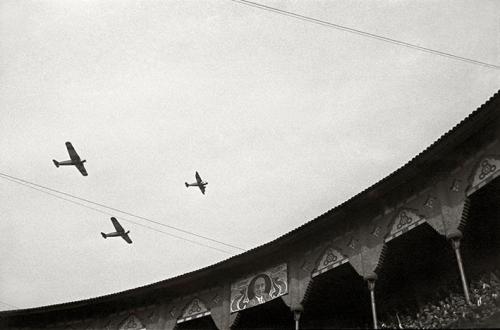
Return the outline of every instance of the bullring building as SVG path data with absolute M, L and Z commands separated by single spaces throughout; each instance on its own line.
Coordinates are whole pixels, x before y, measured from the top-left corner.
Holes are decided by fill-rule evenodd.
M 499 92 L 426 149 L 397 170 L 338 206 L 273 241 L 208 267 L 155 283 L 100 297 L 35 308 L 0 312 L 0 329 L 118 329 L 122 330 L 155 329 L 324 329 L 349 328 L 440 328 L 500 326 L 500 124 L 500 94 Z

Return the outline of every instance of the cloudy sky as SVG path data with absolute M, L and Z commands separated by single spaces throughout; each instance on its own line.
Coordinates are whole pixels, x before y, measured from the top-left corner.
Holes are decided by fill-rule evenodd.
M 242 5 L 231 1 L 36 1 L 0 0 L 0 172 L 245 249 L 253 248 L 280 236 L 336 206 L 403 165 L 492 96 L 500 87 L 499 70 L 425 53 Z M 97 211 L 9 181 L 0 175 L 0 310 L 34 307 L 83 299 L 141 286 L 204 267 L 242 251 L 85 202 Z M 500 1 L 444 1 L 260 1 L 265 5 L 500 66 Z M 74 167 L 55 168 L 52 159 L 67 160 L 65 141 L 70 141 L 85 160 L 89 176 L 82 177 Z M 108 214 L 116 215 L 131 232 L 132 246 L 118 238 L 104 240 L 99 233 L 113 230 Z M 206 195 L 183 184 L 193 180 L 196 170 L 209 182 Z M 153 227 L 157 232 L 126 220 Z M 195 244 L 168 234 L 199 242 Z

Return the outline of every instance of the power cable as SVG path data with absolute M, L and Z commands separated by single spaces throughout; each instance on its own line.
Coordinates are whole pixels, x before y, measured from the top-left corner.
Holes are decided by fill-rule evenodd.
M 355 29 L 325 21 L 283 10 L 247 0 L 229 0 L 237 3 L 272 12 L 282 15 L 305 21 L 329 27 L 348 32 L 371 38 L 417 50 L 457 60 L 498 70 L 500 70 L 500 66 L 452 54 L 401 41 L 394 39 L 371 33 Z
M 0 178 L 16 183 L 35 190 L 62 200 L 84 207 L 100 213 L 105 214 L 109 216 L 115 216 L 114 214 L 80 203 L 60 196 L 29 185 L 25 183 L 17 181 L 13 179 L 7 178 L 0 175 Z M 159 230 L 155 228 L 151 227 L 123 217 L 117 217 L 120 219 L 157 232 L 162 233 L 175 238 L 187 241 L 191 243 L 216 250 L 222 252 L 229 254 L 233 254 L 233 253 L 208 245 L 179 236 Z
M 41 185 L 6 174 L 0 172 L 0 175 L 7 177 L 38 187 L 63 195 L 77 199 L 85 202 L 105 208 L 128 215 L 137 218 L 165 227 L 179 231 L 183 233 L 191 235 L 211 241 L 217 243 L 243 251 L 246 251 L 243 248 L 233 245 L 214 239 L 189 231 L 185 230 L 169 225 L 147 218 L 128 212 L 115 208 L 99 203 L 64 192 Z
M 116 216 L 116 215 L 89 206 L 60 196 L 41 189 L 35 188 L 38 187 L 64 195 L 96 205 L 132 216 L 138 218 L 176 230 L 198 237 L 227 246 L 236 248 L 244 251 L 244 249 L 210 238 L 187 231 L 152 220 L 113 208 L 106 206 L 106 205 L 94 202 L 66 193 L 21 179 L 5 174 L 0 172 L 0 178 L 22 185 L 65 201 L 88 208 L 101 213 L 112 216 Z M 180 239 L 199 245 L 217 250 L 224 253 L 233 254 L 233 253 L 220 249 L 195 241 L 179 236 L 162 231 L 156 229 L 123 217 L 118 217 L 121 219 L 152 230 Z

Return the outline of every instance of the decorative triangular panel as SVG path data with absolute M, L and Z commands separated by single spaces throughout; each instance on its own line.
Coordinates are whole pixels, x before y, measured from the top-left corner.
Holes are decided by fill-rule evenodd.
M 348 261 L 346 258 L 335 249 L 331 247 L 328 247 L 323 254 L 319 260 L 315 269 L 312 275 L 314 277 L 318 275 L 336 267 Z
M 479 162 L 475 169 L 472 179 L 471 186 L 467 193 L 469 195 L 476 191 L 498 176 L 500 173 L 500 156 L 486 156 Z
M 210 315 L 210 312 L 204 303 L 198 298 L 194 298 L 185 309 L 181 317 L 177 322 L 178 323 L 179 323 L 190 320 L 194 318 L 198 318 L 203 316 Z
M 130 315 L 127 319 L 124 320 L 118 329 L 121 330 L 137 330 L 144 329 L 144 327 L 141 321 L 134 315 Z
M 399 211 L 393 221 L 393 224 L 390 232 L 388 236 L 385 240 L 387 242 L 399 236 L 408 231 L 425 222 L 425 219 L 416 213 L 415 210 L 404 208 Z

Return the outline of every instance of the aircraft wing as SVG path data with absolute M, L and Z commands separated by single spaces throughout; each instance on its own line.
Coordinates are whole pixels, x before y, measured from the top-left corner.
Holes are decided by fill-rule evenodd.
M 203 195 L 204 193 L 205 195 L 205 186 L 201 184 L 200 183 L 199 187 Z
M 129 244 L 132 244 L 132 241 L 128 235 L 128 234 L 125 233 L 120 236 Z
M 76 161 L 80 161 L 80 157 L 79 156 L 72 145 L 71 142 L 66 142 L 66 146 L 71 159 L 71 160 Z
M 126 232 L 125 231 L 116 218 L 112 217 L 111 216 L 111 220 L 117 232 L 122 233 Z
M 80 163 L 75 165 L 79 171 L 80 171 L 83 176 L 87 176 L 88 174 L 83 164 Z
M 203 184 L 202 183 L 202 180 L 199 174 L 198 173 L 197 171 L 195 174 L 196 180 L 198 184 L 199 185 Z

